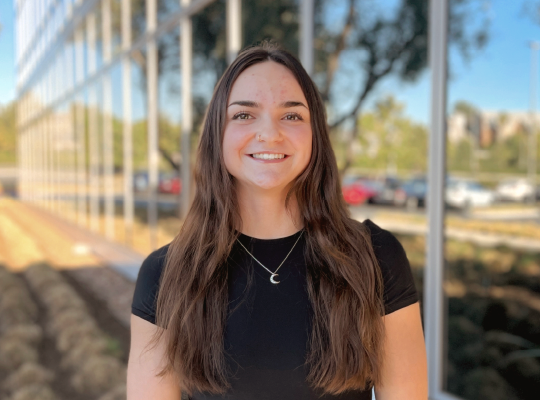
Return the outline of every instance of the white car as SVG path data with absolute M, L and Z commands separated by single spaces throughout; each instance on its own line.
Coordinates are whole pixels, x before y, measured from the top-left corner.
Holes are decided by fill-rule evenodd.
M 450 179 L 446 188 L 446 203 L 450 206 L 462 209 L 465 209 L 471 207 L 483 207 L 491 205 L 495 199 L 493 192 L 485 188 L 478 183 L 473 181 L 459 180 L 454 180 Z
M 531 198 L 535 195 L 535 191 L 534 187 L 530 182 L 523 178 L 519 179 L 508 179 L 503 181 L 497 186 L 496 191 L 496 195 L 498 199 L 519 202 L 524 202 Z

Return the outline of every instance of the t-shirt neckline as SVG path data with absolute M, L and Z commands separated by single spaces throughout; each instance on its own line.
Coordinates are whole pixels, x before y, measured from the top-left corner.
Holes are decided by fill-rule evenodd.
M 302 229 L 291 235 L 284 237 L 269 239 L 264 239 L 252 237 L 247 235 L 240 232 L 238 239 L 244 244 L 250 243 L 256 245 L 279 245 L 288 243 L 296 241 L 301 233 L 301 232 L 305 231 L 303 227 Z

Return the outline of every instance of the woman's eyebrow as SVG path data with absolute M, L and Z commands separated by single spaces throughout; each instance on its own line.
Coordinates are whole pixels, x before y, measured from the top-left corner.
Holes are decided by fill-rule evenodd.
M 233 102 L 227 106 L 229 107 L 233 105 L 238 105 L 242 106 L 247 107 L 259 108 L 260 107 L 258 103 L 253 101 L 245 100 L 239 100 L 241 101 L 237 101 Z
M 246 107 L 260 108 L 260 105 L 256 102 L 248 100 L 241 100 L 230 103 L 228 106 L 229 107 L 233 105 L 238 105 Z M 295 101 L 285 101 L 278 106 L 281 108 L 288 108 L 301 106 L 307 109 L 307 106 L 302 103 L 303 102 Z
M 303 102 L 295 101 L 287 101 L 280 104 L 281 109 L 282 108 L 287 108 L 301 106 L 307 109 L 307 106 L 302 103 Z

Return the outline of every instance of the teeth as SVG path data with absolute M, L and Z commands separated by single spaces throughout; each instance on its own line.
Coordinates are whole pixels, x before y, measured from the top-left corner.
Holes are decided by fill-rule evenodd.
M 254 158 L 261 159 L 269 160 L 274 159 L 281 159 L 285 157 L 285 155 L 283 154 L 277 154 L 261 153 L 257 153 L 252 155 Z

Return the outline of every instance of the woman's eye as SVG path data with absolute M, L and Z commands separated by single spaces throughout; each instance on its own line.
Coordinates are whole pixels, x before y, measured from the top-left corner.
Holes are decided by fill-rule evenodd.
M 240 113 L 235 114 L 232 119 L 234 120 L 237 119 L 242 120 L 246 120 L 250 118 L 250 115 L 248 113 L 244 112 L 240 112 Z
M 288 113 L 285 117 L 286 120 L 295 121 L 303 120 L 302 119 L 302 118 L 299 114 L 293 113 L 289 114 Z

